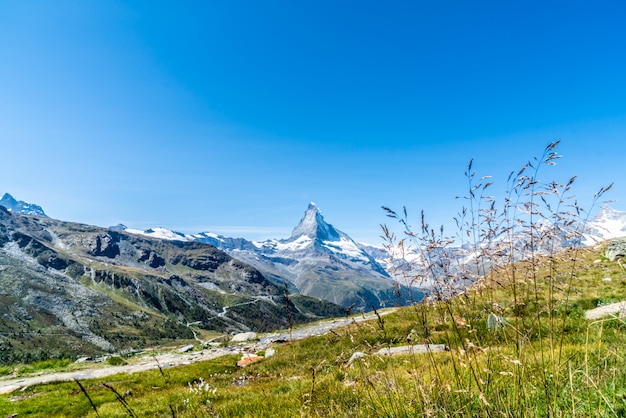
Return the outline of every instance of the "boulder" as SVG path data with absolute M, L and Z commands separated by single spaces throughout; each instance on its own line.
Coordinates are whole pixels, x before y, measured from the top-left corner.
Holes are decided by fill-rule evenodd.
M 243 332 L 245 333 L 240 333 L 233 336 L 231 340 L 231 342 L 243 342 L 255 339 L 257 338 L 257 334 L 254 332 Z
M 365 353 L 357 351 L 358 352 L 354 352 L 350 358 L 347 364 L 350 365 L 351 365 L 357 360 L 363 358 L 367 356 Z
M 608 243 L 605 250 L 605 255 L 609 260 L 613 262 L 621 258 L 626 257 L 626 236 L 621 238 L 617 238 Z
M 253 354 L 244 353 L 242 357 L 237 363 L 237 366 L 242 368 L 254 363 L 261 361 L 263 357 Z
M 596 320 L 606 316 L 613 315 L 618 315 L 618 317 L 622 318 L 626 316 L 626 300 L 621 302 L 614 303 L 607 305 L 602 306 L 592 309 L 585 312 L 585 318 L 588 320 Z
M 179 353 L 185 353 L 192 350 L 194 347 L 194 345 L 187 345 L 179 349 L 178 350 Z
M 430 352 L 440 352 L 449 350 L 447 346 L 443 344 L 419 344 L 417 345 L 410 345 L 384 348 L 378 351 L 377 354 L 386 356 L 408 354 L 424 354 Z

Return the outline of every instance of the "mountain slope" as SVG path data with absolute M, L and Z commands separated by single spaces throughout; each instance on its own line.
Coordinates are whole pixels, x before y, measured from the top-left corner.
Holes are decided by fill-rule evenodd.
M 9 336 L 8 344 L 22 344 L 22 348 L 12 354 L 14 360 L 19 355 L 41 357 L 126 349 L 158 343 L 164 339 L 193 338 L 193 334 L 186 324 L 196 322 L 198 328 L 219 332 L 264 331 L 289 326 L 284 309 L 288 304 L 293 322 L 298 323 L 329 315 L 340 315 L 344 310 L 326 302 L 299 296 L 286 301 L 283 289 L 265 278 L 259 271 L 210 245 L 197 242 L 187 242 L 153 239 L 97 227 L 13 213 L 0 206 L 0 285 L 3 290 L 0 303 L 0 335 Z M 7 361 L 10 350 L 5 350 L 2 360 Z
M 616 210 L 607 205 L 601 207 L 597 214 L 593 217 L 587 226 L 586 231 L 586 244 L 591 245 L 609 239 L 626 236 L 626 212 Z

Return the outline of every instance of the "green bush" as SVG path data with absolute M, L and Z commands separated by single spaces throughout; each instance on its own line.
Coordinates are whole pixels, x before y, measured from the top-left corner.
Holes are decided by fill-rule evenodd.
M 107 364 L 114 366 L 118 366 L 127 364 L 127 363 L 122 357 L 118 356 L 110 356 L 107 360 Z

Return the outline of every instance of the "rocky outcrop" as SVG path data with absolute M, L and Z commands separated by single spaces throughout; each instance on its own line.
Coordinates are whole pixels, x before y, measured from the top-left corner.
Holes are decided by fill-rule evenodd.
M 617 260 L 626 256 L 626 236 L 621 238 L 617 238 L 608 243 L 605 250 L 605 255 L 609 260 L 613 262 Z
M 113 233 L 111 234 L 100 234 L 93 237 L 88 243 L 88 252 L 90 255 L 110 258 L 114 258 L 120 254 L 120 249 L 118 245 L 119 239 L 119 235 Z
M 56 252 L 32 237 L 19 232 L 15 232 L 11 234 L 11 240 L 17 244 L 23 252 L 35 258 L 42 266 L 56 270 L 62 271 L 64 270 L 74 263 L 74 262 L 60 255 Z
M 446 345 L 442 344 L 418 344 L 416 345 L 410 345 L 391 347 L 380 349 L 377 353 L 378 355 L 387 356 L 399 355 L 408 354 L 421 354 L 438 352 L 449 351 L 449 349 Z
M 626 316 L 626 301 L 614 303 L 607 305 L 602 306 L 592 309 L 585 311 L 585 318 L 588 320 L 595 320 L 611 315 L 618 315 L 618 317 L 622 318 Z
M 187 254 L 181 253 L 172 258 L 172 264 L 176 265 L 181 264 L 192 269 L 197 270 L 211 272 L 215 272 L 222 263 L 229 261 L 229 257 L 223 253 L 217 253 L 212 250 L 207 250 L 206 252 L 195 254 Z
M 152 268 L 157 268 L 165 266 L 165 259 L 160 256 L 154 251 L 145 249 L 142 249 L 138 252 L 140 253 L 138 261 L 146 264 Z
M 237 343 L 241 342 L 245 342 L 251 340 L 253 340 L 257 338 L 257 333 L 253 332 L 244 332 L 246 333 L 241 333 L 237 334 L 232 337 L 231 342 L 237 342 Z

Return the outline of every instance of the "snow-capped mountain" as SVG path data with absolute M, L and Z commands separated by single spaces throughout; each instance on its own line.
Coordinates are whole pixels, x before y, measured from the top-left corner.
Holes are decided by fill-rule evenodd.
M 421 288 L 427 291 L 447 281 L 451 288 L 461 289 L 488 272 L 492 267 L 492 263 L 519 261 L 537 254 L 549 254 L 559 252 L 568 247 L 591 246 L 614 238 L 626 236 L 626 212 L 616 210 L 608 206 L 603 206 L 587 224 L 580 220 L 572 223 L 564 222 L 556 224 L 549 219 L 540 219 L 531 227 L 504 231 L 477 245 L 466 243 L 460 246 L 451 245 L 443 247 L 431 246 L 427 249 L 414 246 L 409 242 L 392 249 L 379 249 L 382 253 L 378 256 L 382 264 L 393 278 L 401 283 Z M 368 251 L 375 251 L 376 247 L 369 246 Z
M 0 200 L 0 205 L 5 207 L 9 211 L 15 213 L 29 215 L 35 215 L 40 216 L 47 217 L 43 210 L 40 206 L 26 202 L 16 200 L 13 196 L 6 192 Z
M 283 240 L 271 240 L 254 244 L 266 254 L 278 254 L 294 256 L 302 259 L 307 257 L 332 256 L 345 263 L 349 263 L 356 268 L 365 268 L 388 278 L 389 276 L 383 267 L 346 234 L 336 229 L 325 221 L 319 209 L 314 203 L 310 203 L 308 208 L 299 224 L 294 229 L 290 238 Z
M 194 241 L 194 238 L 190 235 L 174 231 L 164 228 L 151 228 L 146 230 L 142 230 L 129 228 L 122 224 L 120 224 L 113 226 L 109 227 L 110 230 L 120 231 L 124 231 L 132 234 L 145 236 L 146 237 L 166 240 L 177 241 Z
M 607 205 L 601 207 L 597 214 L 594 217 L 588 224 L 586 230 L 585 244 L 590 245 L 609 239 L 626 236 L 626 212 L 622 211 L 616 210 Z
M 152 228 L 144 231 L 128 228 L 121 224 L 109 228 L 147 237 L 178 241 L 195 241 L 210 244 L 261 271 L 264 277 L 281 286 L 287 283 L 289 290 L 326 300 L 345 307 L 365 310 L 403 303 L 409 300 L 408 289 L 401 288 L 399 293 L 394 282 L 385 269 L 368 251 L 373 251 L 366 246 L 358 244 L 346 234 L 325 221 L 319 209 L 314 203 L 310 203 L 301 220 L 287 239 L 273 239 L 260 242 L 250 241 L 243 238 L 231 238 L 209 232 L 204 232 L 191 235 L 173 231 L 163 228 Z M 413 299 L 420 299 L 422 294 L 416 290 Z
M 369 309 L 398 303 L 398 297 L 394 292 L 394 283 L 384 268 L 367 252 L 346 234 L 325 221 L 319 209 L 314 203 L 310 203 L 303 217 L 288 239 L 258 242 L 229 238 L 207 233 L 192 235 L 196 240 L 211 244 L 225 251 L 232 256 L 253 266 L 259 270 L 268 278 L 277 283 L 287 282 L 292 288 L 305 295 L 318 297 L 346 307 L 354 306 L 363 309 Z

